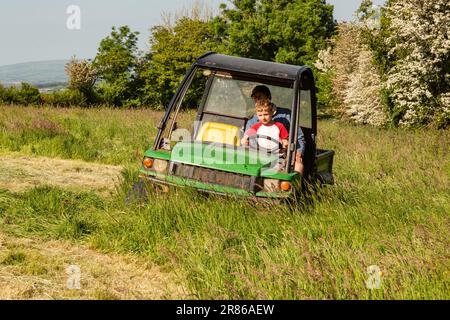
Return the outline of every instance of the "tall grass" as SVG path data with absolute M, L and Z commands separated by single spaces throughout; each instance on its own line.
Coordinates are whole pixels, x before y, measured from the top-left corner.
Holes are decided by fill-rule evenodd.
M 155 124 L 161 114 L 145 110 L 130 112 L 124 112 L 116 109 L 48 108 L 36 108 L 9 106 L 2 106 L 0 112 L 0 147 L 5 150 L 18 152 L 28 155 L 34 155 L 99 162 L 107 164 L 125 164 L 132 163 L 136 158 L 136 152 L 149 147 L 151 142 L 150 137 L 156 133 Z
M 0 145 L 2 149 L 46 156 L 72 157 L 111 164 L 124 164 L 127 168 L 123 174 L 123 180 L 114 198 L 104 198 L 94 193 L 73 192 L 53 187 L 40 187 L 16 194 L 0 190 L 0 214 L 2 231 L 19 236 L 33 236 L 87 243 L 105 252 L 136 254 L 184 276 L 193 298 L 214 299 L 450 299 L 449 259 L 450 197 L 449 131 L 422 130 L 412 131 L 397 129 L 384 130 L 354 126 L 332 121 L 319 122 L 318 146 L 336 150 L 334 169 L 336 184 L 317 193 L 312 204 L 257 204 L 243 200 L 201 195 L 190 189 L 171 189 L 168 195 L 150 191 L 148 203 L 125 204 L 123 200 L 132 183 L 137 179 L 134 156 L 136 148 L 141 152 L 149 145 L 160 113 L 140 111 L 61 109 L 62 110 L 3 107 L 0 111 Z M 382 271 L 380 289 L 368 289 L 365 282 L 370 278 L 366 268 L 376 264 Z M 33 121 L 51 121 L 56 129 L 39 136 L 36 124 L 28 131 Z M 73 136 L 85 147 L 75 144 L 66 149 L 61 146 Z M 18 128 L 15 123 L 24 123 Z

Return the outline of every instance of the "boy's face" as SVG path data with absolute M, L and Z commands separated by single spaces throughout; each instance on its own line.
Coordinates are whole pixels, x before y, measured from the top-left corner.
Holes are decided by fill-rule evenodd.
M 262 124 L 267 124 L 271 123 L 273 115 L 273 111 L 270 109 L 262 109 L 264 110 L 256 111 L 256 114 L 259 120 Z

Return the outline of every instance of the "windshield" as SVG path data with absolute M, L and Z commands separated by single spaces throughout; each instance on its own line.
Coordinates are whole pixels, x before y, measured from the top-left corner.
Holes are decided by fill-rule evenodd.
M 255 104 L 251 96 L 252 90 L 257 86 L 263 84 L 271 90 L 272 101 L 277 107 L 291 110 L 294 92 L 291 83 L 280 84 L 272 82 L 271 84 L 248 80 L 239 76 L 224 72 L 199 69 L 192 76 L 192 81 L 189 87 L 185 87 L 176 101 L 175 105 L 166 116 L 161 142 L 158 147 L 168 150 L 172 149 L 176 143 L 182 141 L 215 142 L 239 147 L 248 121 L 255 113 Z
M 231 78 L 230 76 L 224 76 L 216 75 L 213 80 L 206 102 L 204 110 L 206 112 L 214 113 L 241 118 L 251 118 L 255 112 L 255 106 L 251 96 L 252 89 L 257 85 L 263 84 L 258 82 L 240 80 Z M 285 108 L 290 110 L 292 106 L 293 92 L 292 88 L 283 87 L 265 84 L 270 89 L 272 96 L 272 102 L 276 104 L 279 107 Z
M 243 154 L 242 150 L 248 148 L 243 145 L 242 139 L 248 122 L 255 114 L 255 103 L 251 97 L 251 93 L 256 86 L 261 85 L 267 86 L 271 93 L 272 101 L 277 107 L 291 110 L 294 96 L 293 83 L 271 82 L 252 81 L 241 76 L 223 72 L 206 69 L 199 69 L 189 75 L 189 86 L 183 86 L 169 112 L 165 115 L 163 127 L 157 149 L 180 152 L 193 157 L 205 157 L 205 161 L 209 161 L 219 157 L 219 161 L 224 161 L 220 155 L 222 149 L 233 155 L 230 161 L 240 161 L 239 157 L 235 159 L 234 155 Z M 253 156 L 267 158 L 264 148 L 251 146 L 249 154 Z M 201 155 L 195 154 L 195 150 L 199 151 L 201 149 L 190 150 L 196 145 L 206 145 Z M 284 161 L 282 156 L 275 156 L 276 161 Z M 285 164 L 277 164 L 277 170 L 284 168 Z M 215 151 L 215 146 L 219 146 L 219 151 Z

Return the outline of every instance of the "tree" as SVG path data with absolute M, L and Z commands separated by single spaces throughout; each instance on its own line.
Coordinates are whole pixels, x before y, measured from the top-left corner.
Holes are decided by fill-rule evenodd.
M 120 105 L 127 104 L 127 100 L 133 97 L 135 90 L 134 82 L 135 72 L 139 59 L 139 54 L 137 44 L 139 32 L 132 32 L 128 26 L 121 26 L 117 31 L 114 26 L 110 35 L 101 41 L 97 54 L 93 62 L 93 66 L 97 74 L 103 81 L 99 86 L 99 93 L 106 103 L 114 105 Z
M 345 97 L 345 93 L 352 74 L 356 71 L 358 58 L 361 47 L 360 34 L 361 36 L 361 28 L 354 23 L 342 23 L 337 26 L 337 34 L 330 40 L 328 48 L 319 51 L 318 59 L 315 63 L 315 67 L 321 72 L 330 74 L 332 80 L 332 84 L 337 106 L 343 105 Z M 340 111 L 345 112 L 345 110 L 337 110 Z
M 210 25 L 206 20 L 197 15 L 190 16 L 183 16 L 176 21 L 174 26 L 170 23 L 152 28 L 152 34 L 150 40 L 151 49 L 145 60 L 139 68 L 139 81 L 143 83 L 140 93 L 144 104 L 159 108 L 167 106 L 173 94 L 179 85 L 187 71 L 196 58 L 208 51 L 213 51 L 216 45 Z M 189 104 L 195 104 L 201 94 L 200 90 L 194 90 L 194 93 L 189 96 L 185 100 Z
M 88 100 L 88 101 L 92 102 L 94 94 L 94 85 L 97 79 L 97 74 L 92 65 L 89 61 L 85 60 L 77 61 L 74 56 L 70 62 L 65 65 L 65 70 L 69 77 L 69 89 L 78 91 L 84 95 Z
M 326 0 L 232 0 L 233 8 L 229 9 L 225 5 L 221 5 L 222 14 L 215 18 L 212 23 L 216 36 L 222 40 L 220 51 L 233 55 L 270 61 L 299 65 L 313 65 L 318 56 L 318 52 L 327 46 L 327 41 L 334 33 L 335 23 L 333 19 L 333 6 L 326 4 Z M 316 83 L 319 89 L 318 98 L 319 108 L 328 106 L 331 95 L 330 79 L 325 74 L 318 74 Z
M 230 9 L 222 5 L 222 14 L 214 20 L 215 32 L 224 32 L 224 48 L 228 53 L 251 58 L 295 64 L 312 64 L 316 59 L 319 50 L 326 47 L 326 41 L 333 33 L 335 25 L 333 18 L 333 7 L 322 0 L 296 0 L 292 1 L 284 0 L 232 0 L 234 8 Z
M 442 127 L 448 126 L 450 122 L 450 20 L 450 2 L 446 0 L 392 0 L 388 3 L 387 16 L 390 22 L 389 27 L 392 33 L 385 40 L 385 46 L 389 48 L 388 58 L 396 63 L 388 70 L 386 85 L 392 103 L 391 112 L 393 117 L 398 124 L 407 126 L 422 125 L 435 122 Z
M 381 95 L 383 86 L 378 71 L 373 62 L 374 58 L 373 54 L 365 42 L 363 35 L 367 27 L 361 23 L 343 23 L 338 25 L 338 34 L 331 40 L 331 46 L 326 50 L 321 51 L 316 66 L 320 71 L 330 74 L 333 85 L 334 96 L 336 100 L 336 105 L 335 109 L 343 116 L 357 123 L 379 126 L 386 124 L 387 120 L 384 110 Z
M 102 40 L 101 40 L 98 52 L 93 62 L 93 65 L 100 77 L 108 83 L 113 83 L 120 76 L 130 77 L 136 64 L 138 51 L 137 44 L 139 32 L 131 32 L 129 26 L 121 26 L 118 31 L 114 26 L 112 29 L 111 35 Z
M 377 70 L 373 63 L 373 53 L 363 44 L 358 53 L 356 64 L 356 68 L 352 74 L 345 90 L 344 105 L 346 108 L 345 112 L 350 118 L 357 123 L 364 124 L 369 124 L 375 126 L 384 126 L 387 122 L 387 118 L 383 108 L 381 97 L 382 83 Z

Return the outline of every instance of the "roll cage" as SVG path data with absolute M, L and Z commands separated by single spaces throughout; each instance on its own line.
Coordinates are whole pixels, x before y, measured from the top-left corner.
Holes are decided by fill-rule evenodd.
M 305 138 L 305 151 L 303 157 L 305 169 L 305 177 L 312 171 L 314 164 L 316 152 L 317 118 L 315 85 L 312 70 L 307 66 L 298 66 L 230 56 L 219 54 L 212 52 L 208 52 L 197 59 L 188 71 L 177 90 L 173 96 L 167 108 L 164 116 L 158 126 L 158 132 L 153 146 L 153 150 L 157 150 L 161 147 L 163 132 L 169 123 L 170 114 L 174 111 L 178 113 L 179 109 L 173 110 L 183 98 L 191 84 L 198 69 L 209 69 L 212 73 L 217 72 L 226 72 L 242 79 L 246 79 L 263 83 L 270 84 L 293 87 L 293 95 L 291 111 L 291 119 L 289 136 L 290 140 L 287 151 L 286 172 L 292 172 L 295 159 L 294 152 L 296 149 L 299 124 L 299 116 L 302 106 L 300 102 L 300 94 L 302 91 L 309 92 L 310 110 L 310 121 L 302 126 L 300 126 Z M 201 120 L 207 114 L 212 114 L 204 111 L 206 99 L 211 88 L 212 80 L 212 76 L 207 81 L 204 93 L 197 112 L 196 120 Z M 170 133 L 174 128 L 174 120 L 171 124 Z M 230 119 L 234 116 L 228 116 Z

